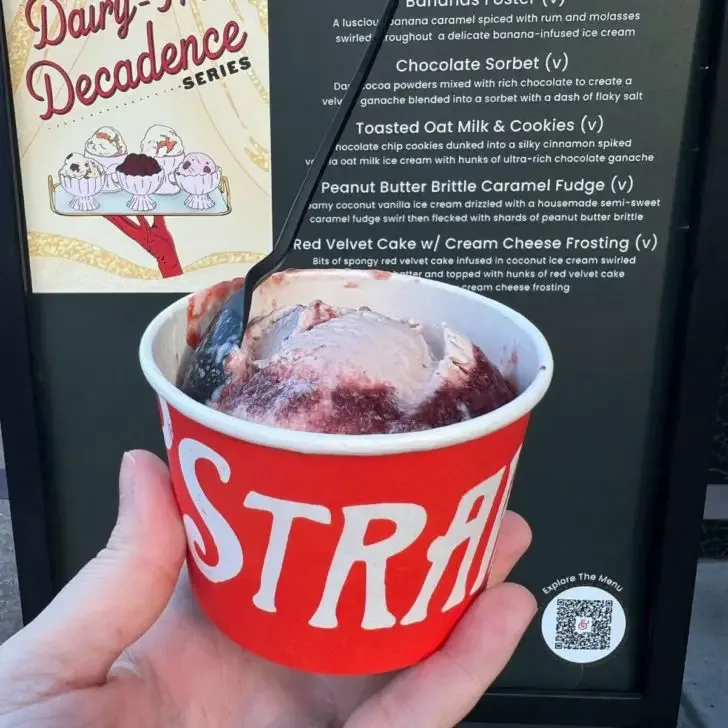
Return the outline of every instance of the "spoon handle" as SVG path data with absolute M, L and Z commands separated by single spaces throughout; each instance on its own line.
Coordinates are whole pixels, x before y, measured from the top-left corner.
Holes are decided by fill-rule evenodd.
M 243 332 L 247 326 L 250 312 L 253 290 L 279 268 L 290 250 L 303 223 L 310 204 L 316 193 L 330 161 L 353 113 L 376 60 L 399 4 L 399 0 L 387 0 L 387 4 L 381 16 L 368 46 L 350 83 L 346 94 L 331 124 L 318 149 L 314 159 L 288 213 L 286 219 L 270 254 L 251 268 L 247 275 L 243 293 L 242 326 Z

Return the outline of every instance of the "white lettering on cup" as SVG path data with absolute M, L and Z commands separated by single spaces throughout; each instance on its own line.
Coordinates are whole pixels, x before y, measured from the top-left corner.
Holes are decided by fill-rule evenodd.
M 250 492 L 245 499 L 244 504 L 248 509 L 270 512 L 273 517 L 268 545 L 262 569 L 260 587 L 253 599 L 255 606 L 264 611 L 276 613 L 275 597 L 293 522 L 297 517 L 323 524 L 331 524 L 331 513 L 327 507 L 285 500 L 271 497 L 254 492 Z
M 159 400 L 162 417 L 162 427 L 163 437 L 166 449 L 170 450 L 174 441 L 172 424 L 168 404 L 164 399 L 160 398 Z
M 506 509 L 513 483 L 522 447 L 520 447 L 511 462 L 509 467 L 508 480 L 504 491 L 504 495 L 491 533 L 490 539 L 485 550 L 479 571 L 470 593 L 471 595 L 475 593 L 483 586 L 497 542 L 497 537 L 504 514 Z
M 468 545 L 459 569 L 455 584 L 442 610 L 447 611 L 463 601 L 466 595 L 466 582 L 491 509 L 493 500 L 505 472 L 504 467 L 499 472 L 466 493 L 461 499 L 456 512 L 446 534 L 433 540 L 426 554 L 431 566 L 419 595 L 410 610 L 401 620 L 401 624 L 406 625 L 422 622 L 426 619 L 429 605 L 434 593 L 444 574 L 455 550 L 467 541 Z M 467 520 L 477 500 L 482 500 L 474 518 Z
M 183 520 L 192 556 L 198 568 L 209 581 L 216 583 L 228 581 L 234 578 L 241 572 L 243 565 L 243 552 L 241 544 L 230 525 L 209 500 L 202 489 L 196 473 L 196 466 L 199 460 L 207 460 L 214 465 L 222 483 L 226 483 L 230 480 L 231 471 L 228 463 L 223 457 L 207 446 L 192 439 L 182 439 L 178 448 L 181 471 L 188 493 L 211 536 L 218 553 L 218 562 L 214 565 L 206 564 L 200 556 L 200 551 L 204 556 L 206 552 L 203 536 L 192 518 L 185 514 Z
M 375 504 L 343 507 L 344 525 L 329 572 L 321 601 L 314 615 L 309 622 L 310 626 L 329 629 L 338 627 L 337 609 L 343 588 L 354 564 L 360 562 L 365 565 L 366 572 L 364 613 L 361 627 L 370 630 L 393 627 L 396 623 L 396 618 L 388 609 L 386 598 L 386 567 L 388 559 L 409 547 L 422 534 L 428 515 L 423 507 L 415 504 Z M 371 521 L 388 520 L 395 524 L 395 532 L 387 538 L 371 544 L 365 544 L 366 533 Z

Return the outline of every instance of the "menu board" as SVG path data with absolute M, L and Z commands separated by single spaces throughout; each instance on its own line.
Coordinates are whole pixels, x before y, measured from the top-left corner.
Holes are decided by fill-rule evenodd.
M 294 267 L 381 268 L 456 284 L 507 303 L 532 319 L 545 333 L 555 351 L 556 375 L 551 391 L 535 415 L 514 494 L 513 507 L 527 517 L 534 529 L 534 546 L 515 576 L 538 595 L 541 612 L 500 684 L 506 687 L 637 690 L 641 641 L 648 617 L 644 604 L 649 539 L 656 502 L 650 475 L 653 442 L 661 433 L 659 362 L 667 342 L 660 336 L 671 294 L 670 269 L 682 259 L 676 194 L 700 3 L 666 4 L 660 0 L 594 2 L 581 0 L 404 0 L 366 89 L 327 172 L 295 247 Z M 322 0 L 270 8 L 274 225 L 279 225 L 377 22 L 381 0 Z
M 289 267 L 380 268 L 451 283 L 504 302 L 533 320 L 553 346 L 557 372 L 547 397 L 534 413 L 511 503 L 533 526 L 534 544 L 513 576 L 538 596 L 540 612 L 498 685 L 515 689 L 639 691 L 649 619 L 649 566 L 661 496 L 656 487 L 656 455 L 665 425 L 663 363 L 671 358 L 677 275 L 684 269 L 683 192 L 689 182 L 685 149 L 701 7 L 700 0 L 667 4 L 662 0 L 403 0 L 369 81 L 296 241 Z M 139 337 L 151 318 L 180 294 L 241 273 L 268 251 L 377 23 L 385 0 L 320 0 L 270 3 L 263 0 L 4 0 L 33 292 L 28 307 L 54 586 L 59 588 L 105 543 L 116 513 L 116 474 L 122 451 L 142 446 L 163 451 L 156 407 L 136 362 Z M 179 171 L 190 153 L 188 176 L 208 180 L 198 188 Z M 154 177 L 155 190 L 137 187 L 133 177 Z

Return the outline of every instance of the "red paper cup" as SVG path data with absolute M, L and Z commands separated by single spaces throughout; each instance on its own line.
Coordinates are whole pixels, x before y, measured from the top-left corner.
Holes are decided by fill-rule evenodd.
M 505 510 L 531 412 L 544 395 L 552 377 L 553 360 L 546 340 L 528 320 L 501 304 L 450 285 L 414 277 L 359 271 L 297 271 L 274 276 L 256 291 L 253 315 L 318 299 L 340 307 L 368 307 L 393 318 L 447 323 L 470 338 L 515 384 L 520 396 L 498 411 L 469 421 L 429 431 L 390 435 L 341 436 L 299 432 L 244 422 L 194 402 L 174 386 L 175 373 L 185 350 L 187 299 L 179 300 L 156 317 L 143 336 L 139 353 L 144 374 L 158 395 L 172 479 L 188 538 L 190 580 L 203 611 L 231 640 L 271 661 L 306 671 L 333 674 L 372 674 L 403 668 L 422 660 L 440 647 L 486 581 L 500 523 Z

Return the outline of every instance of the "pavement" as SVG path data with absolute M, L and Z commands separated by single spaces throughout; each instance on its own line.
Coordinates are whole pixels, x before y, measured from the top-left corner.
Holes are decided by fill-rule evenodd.
M 17 631 L 22 626 L 20 610 L 18 588 L 15 567 L 14 552 L 10 520 L 9 505 L 8 500 L 0 500 L 0 644 Z
M 686 669 L 681 713 L 678 728 L 725 728 L 728 724 L 728 607 L 728 559 L 712 561 L 702 561 L 699 565 Z M 0 644 L 22 627 L 11 526 L 4 471 L 0 469 Z
M 700 562 L 698 571 L 683 692 L 683 712 L 684 728 L 724 728 L 728 723 L 728 621 L 728 560 Z

